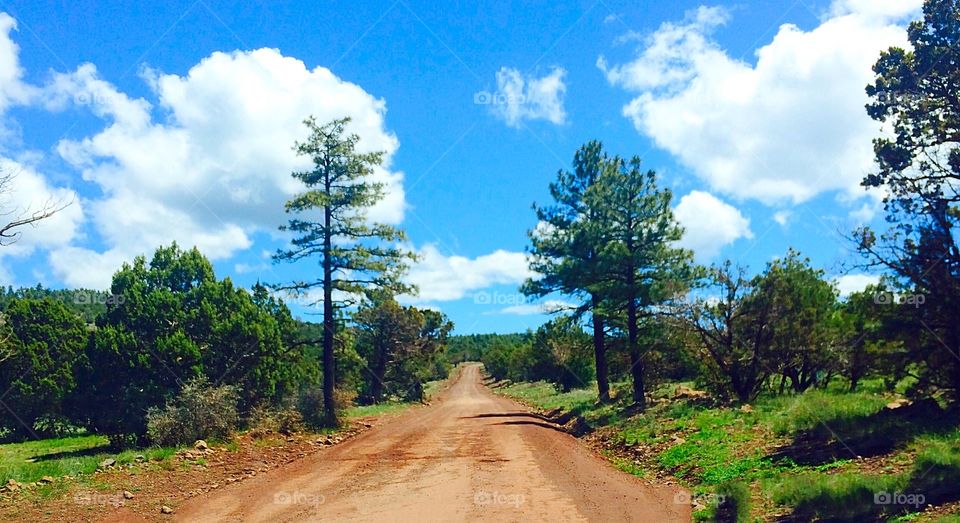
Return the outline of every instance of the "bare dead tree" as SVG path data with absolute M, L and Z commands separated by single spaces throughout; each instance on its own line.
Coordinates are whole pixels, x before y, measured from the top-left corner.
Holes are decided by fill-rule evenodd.
M 0 247 L 13 244 L 21 237 L 21 228 L 27 226 L 36 226 L 38 222 L 48 218 L 61 211 L 73 203 L 73 199 L 67 200 L 62 200 L 51 197 L 37 207 L 30 205 L 23 208 L 5 201 L 0 201 L 0 217 L 7 217 L 0 221 Z M 13 182 L 17 173 L 0 173 L 0 196 L 9 194 L 13 189 Z M 9 220 L 6 224 L 2 222 Z

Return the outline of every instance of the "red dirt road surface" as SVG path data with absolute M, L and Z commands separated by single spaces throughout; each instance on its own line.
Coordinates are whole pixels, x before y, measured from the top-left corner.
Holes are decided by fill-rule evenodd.
M 342 444 L 323 450 L 301 461 L 193 500 L 178 508 L 175 520 L 187 522 L 413 521 L 418 523 L 468 521 L 527 522 L 538 521 L 655 522 L 690 521 L 690 506 L 676 503 L 677 488 L 658 487 L 619 471 L 567 434 L 531 415 L 517 403 L 495 395 L 481 383 L 480 366 L 466 366 L 452 385 L 429 406 L 416 408 Z

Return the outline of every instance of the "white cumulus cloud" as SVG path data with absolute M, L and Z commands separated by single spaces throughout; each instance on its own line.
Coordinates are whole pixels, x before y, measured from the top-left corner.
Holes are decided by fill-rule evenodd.
M 891 19 L 895 20 L 916 15 L 922 8 L 924 0 L 837 0 L 831 5 L 830 12 L 831 16 L 840 16 L 848 14 L 855 14 L 863 16 L 869 16 L 884 19 Z
M 774 213 L 772 219 L 781 226 L 786 226 L 791 218 L 792 216 L 792 212 L 787 210 L 782 210 Z
M 433 244 L 427 244 L 417 251 L 421 260 L 412 267 L 405 281 L 418 286 L 420 293 L 416 299 L 406 301 L 427 302 L 438 302 L 458 300 L 467 296 L 473 292 L 493 286 L 506 284 L 517 285 L 536 274 L 529 269 L 524 253 L 501 250 L 474 258 L 455 255 L 449 256 L 443 254 Z
M 871 67 L 886 47 L 907 44 L 902 17 L 917 10 L 920 0 L 845 0 L 836 2 L 818 27 L 805 31 L 792 24 L 783 25 L 771 41 L 756 51 L 755 63 L 736 59 L 719 46 L 711 36 L 714 29 L 730 21 L 730 13 L 722 8 L 699 8 L 680 23 L 666 23 L 644 40 L 634 60 L 614 66 L 601 56 L 597 63 L 611 84 L 638 93 L 623 111 L 640 132 L 650 137 L 658 146 L 674 155 L 715 191 L 741 198 L 754 198 L 768 204 L 803 202 L 823 192 L 836 191 L 857 196 L 864 194 L 858 183 L 873 166 L 872 140 L 880 130 L 863 109 L 868 100 L 864 88 L 873 78 Z
M 839 291 L 841 297 L 846 297 L 853 293 L 865 290 L 867 286 L 879 283 L 880 277 L 876 275 L 862 274 L 850 274 L 838 277 L 834 279 L 834 283 Z
M 545 120 L 558 125 L 566 122 L 566 114 L 564 106 L 564 98 L 566 91 L 565 77 L 567 72 L 562 68 L 556 67 L 546 76 L 538 78 L 522 74 L 518 69 L 503 67 L 496 73 L 498 91 L 491 95 L 487 92 L 483 102 L 490 103 L 495 114 L 512 127 L 518 127 L 526 120 Z
M 35 88 L 23 82 L 22 78 L 24 72 L 19 60 L 19 47 L 10 36 L 17 28 L 16 20 L 6 13 L 0 12 L 0 116 L 4 113 L 6 109 L 14 105 L 27 103 L 36 93 Z
M 693 191 L 683 197 L 674 210 L 676 219 L 686 230 L 679 245 L 692 250 L 698 261 L 705 262 L 717 255 L 723 247 L 732 244 L 740 238 L 752 238 L 753 234 L 750 228 L 750 221 L 738 209 L 703 191 Z
M 0 267 L 0 282 L 7 284 L 14 284 L 7 259 L 27 256 L 39 249 L 55 248 L 69 244 L 77 236 L 84 217 L 83 208 L 76 193 L 72 189 L 56 186 L 31 162 L 37 155 L 28 151 L 7 151 L 12 143 L 20 143 L 11 130 L 12 121 L 8 120 L 6 113 L 10 108 L 31 103 L 40 89 L 23 82 L 24 71 L 20 63 L 19 47 L 11 36 L 17 27 L 15 19 L 5 13 L 0 13 L 0 153 L 22 158 L 17 160 L 0 154 L 0 181 L 4 182 L 0 196 L 0 226 L 54 209 L 62 209 L 47 219 L 9 231 L 18 235 L 14 243 L 0 247 L 0 258 L 4 258 Z
M 53 112 L 88 111 L 105 121 L 101 130 L 83 138 L 62 140 L 55 151 L 97 190 L 82 202 L 73 190 L 54 186 L 32 166 L 0 156 L 0 171 L 17 173 L 2 209 L 24 212 L 50 201 L 75 202 L 0 254 L 6 258 L 47 250 L 52 270 L 65 285 L 104 288 L 122 263 L 172 241 L 198 247 L 212 259 L 225 259 L 251 247 L 256 233 L 276 234 L 277 226 L 287 221 L 282 204 L 303 188 L 289 173 L 307 167 L 309 160 L 295 157 L 291 145 L 306 134 L 302 119 L 313 114 L 321 122 L 348 116 L 353 119 L 348 129 L 360 136 L 359 148 L 364 151 L 385 151 L 385 163 L 372 177 L 386 185 L 386 198 L 369 211 L 369 219 L 394 224 L 402 223 L 406 208 L 402 174 L 390 165 L 399 143 L 385 124 L 386 104 L 357 85 L 344 81 L 323 67 L 312 68 L 273 49 L 213 53 L 181 76 L 144 69 L 141 76 L 151 90 L 145 98 L 131 97 L 100 76 L 95 64 L 84 64 L 71 72 L 54 73 L 43 87 L 24 84 L 18 45 L 9 37 L 16 26 L 14 19 L 0 12 L 0 117 L 13 105 L 31 105 Z M 490 286 L 518 284 L 531 275 L 523 253 L 500 251 L 474 258 L 442 255 L 433 245 L 418 250 L 423 259 L 412 268 L 408 280 L 422 288 L 417 303 L 456 300 Z M 525 97 L 525 107 L 510 110 L 510 119 L 542 118 L 562 123 L 563 70 L 556 70 L 542 79 L 522 79 L 519 87 L 511 76 L 502 77 L 504 90 Z M 235 263 L 236 273 L 270 268 L 263 264 Z M 0 263 L 0 280 L 9 283 L 10 269 Z M 97 238 L 96 244 L 81 233 L 88 228 Z
M 45 105 L 53 111 L 75 105 L 92 111 L 106 121 L 105 129 L 82 140 L 64 140 L 57 146 L 61 156 L 99 187 L 104 197 L 90 204 L 90 218 L 107 248 L 101 252 L 74 246 L 50 257 L 57 275 L 67 283 L 104 286 L 120 262 L 175 240 L 186 246 L 196 245 L 212 259 L 226 258 L 252 245 L 251 235 L 259 231 L 273 232 L 286 221 L 282 204 L 303 187 L 290 176 L 291 171 L 304 168 L 310 160 L 294 156 L 293 141 L 306 137 L 302 119 L 312 114 L 321 122 L 348 116 L 354 118 L 348 130 L 359 135 L 362 151 L 386 151 L 386 164 L 373 177 L 387 186 L 387 197 L 369 212 L 370 219 L 394 224 L 402 222 L 406 205 L 402 183 L 403 173 L 391 170 L 390 162 L 399 142 L 385 127 L 386 103 L 322 67 L 310 69 L 300 60 L 283 55 L 273 48 L 212 54 L 181 76 L 146 70 L 142 74 L 156 100 L 132 99 L 99 76 L 95 66 L 87 63 L 71 73 L 57 74 L 45 89 Z

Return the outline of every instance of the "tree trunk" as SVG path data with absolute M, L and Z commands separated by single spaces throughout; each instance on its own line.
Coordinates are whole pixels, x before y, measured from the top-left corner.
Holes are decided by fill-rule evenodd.
M 598 398 L 601 403 L 608 403 L 610 400 L 608 370 L 605 349 L 604 331 L 603 320 L 598 316 L 597 311 L 599 307 L 599 296 L 593 295 L 591 299 L 592 303 L 593 344 L 594 348 L 596 374 L 598 390 Z
M 851 359 L 850 372 L 850 385 L 849 392 L 856 392 L 858 387 L 861 376 L 861 370 L 863 367 L 861 359 L 862 351 L 865 351 L 865 347 L 862 340 L 855 345 Z
M 735 361 L 728 367 L 730 369 L 727 372 L 733 393 L 739 403 L 749 403 L 752 386 L 748 379 L 743 376 L 738 363 Z
M 752 388 L 743 387 L 737 394 L 738 399 L 739 403 L 743 404 L 747 404 L 752 400 L 754 395 L 753 392 L 754 392 Z
M 332 259 L 331 209 L 327 206 L 324 211 L 324 225 L 323 286 L 323 393 L 325 426 L 332 427 L 338 426 L 339 422 L 337 418 L 335 396 L 335 366 L 334 343 L 335 324 L 334 305 L 332 300 L 333 282 Z
M 371 394 L 373 403 L 377 404 L 382 401 L 387 355 L 386 343 L 377 343 L 376 354 L 376 358 L 373 372 L 374 376 L 373 382 L 371 385 Z
M 627 315 L 628 349 L 630 356 L 633 387 L 632 395 L 635 405 L 643 409 L 645 405 L 644 367 L 638 343 L 639 333 L 638 334 L 637 276 L 632 257 L 626 268 L 625 290 L 627 297 Z M 635 251 L 632 239 L 629 235 L 626 239 L 626 248 L 631 257 L 634 256 Z M 628 227 L 628 231 L 633 231 L 634 227 L 632 223 Z
M 631 363 L 631 372 L 633 384 L 633 402 L 641 408 L 645 408 L 644 379 L 644 367 L 638 344 L 638 330 L 637 319 L 638 315 L 636 299 L 631 296 L 627 305 L 627 314 L 628 346 Z

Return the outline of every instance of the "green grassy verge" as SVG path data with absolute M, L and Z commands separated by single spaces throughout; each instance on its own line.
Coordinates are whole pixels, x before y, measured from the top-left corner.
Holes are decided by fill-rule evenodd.
M 939 505 L 960 500 L 960 430 L 950 428 L 950 415 L 929 416 L 922 413 L 910 417 L 894 416 L 883 408 L 895 397 L 881 392 L 812 391 L 801 395 L 761 398 L 746 408 L 709 408 L 684 400 L 670 400 L 676 384 L 664 386 L 653 394 L 658 400 L 643 414 L 630 416 L 626 403 L 597 405 L 594 390 L 587 389 L 561 393 L 548 383 L 515 383 L 494 390 L 543 410 L 559 408 L 581 414 L 593 427 L 603 427 L 594 438 L 613 462 L 624 471 L 652 479 L 668 475 L 681 480 L 706 507 L 694 513 L 697 520 L 764 521 L 792 515 L 800 520 L 863 521 L 885 520 L 912 521 L 939 521 L 922 513 L 925 504 Z M 727 500 L 717 506 L 708 503 L 712 500 Z M 937 513 L 937 519 L 954 517 Z M 916 503 L 922 494 L 924 503 Z
M 30 483 L 35 482 L 46 476 L 58 479 L 64 476 L 79 476 L 93 473 L 105 459 L 113 459 L 120 465 L 134 462 L 138 456 L 147 461 L 162 461 L 175 454 L 176 448 L 150 448 L 124 451 L 119 453 L 111 451 L 107 439 L 100 436 L 76 436 L 66 438 L 52 439 L 0 445 L 0 480 L 6 481 L 12 479 L 22 483 Z

